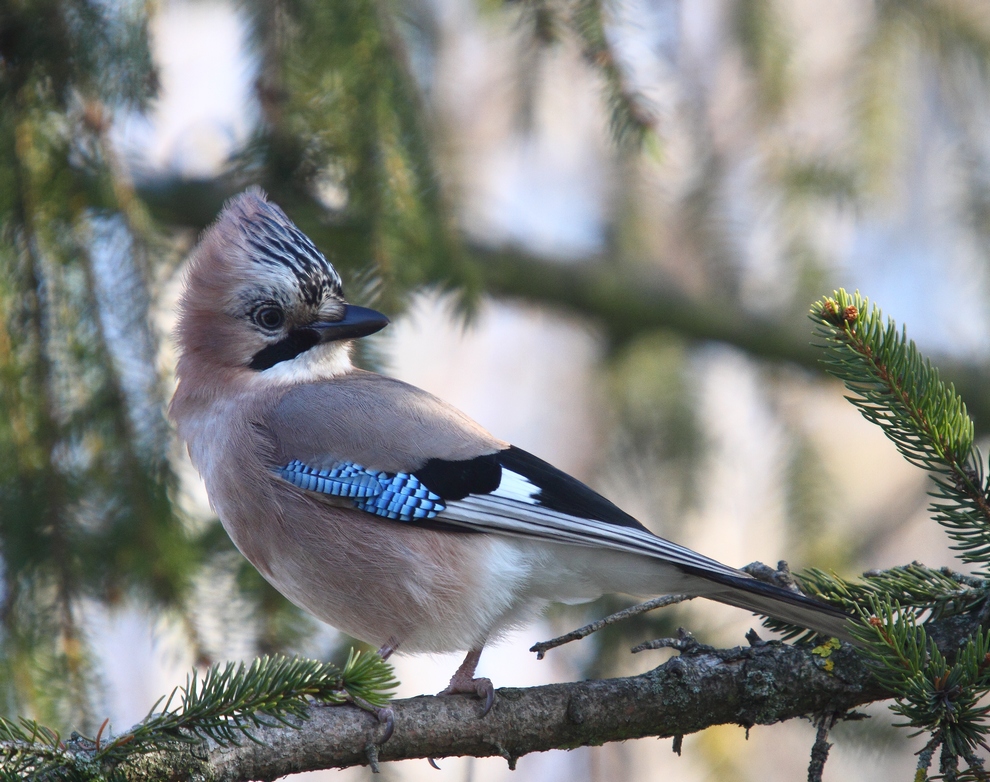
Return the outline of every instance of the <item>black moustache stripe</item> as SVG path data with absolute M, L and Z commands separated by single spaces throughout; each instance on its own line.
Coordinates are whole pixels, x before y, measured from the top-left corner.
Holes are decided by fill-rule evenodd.
M 318 333 L 310 329 L 301 329 L 292 331 L 283 339 L 258 351 L 253 357 L 249 365 L 252 370 L 261 371 L 271 368 L 277 364 L 294 358 L 319 343 L 320 339 Z

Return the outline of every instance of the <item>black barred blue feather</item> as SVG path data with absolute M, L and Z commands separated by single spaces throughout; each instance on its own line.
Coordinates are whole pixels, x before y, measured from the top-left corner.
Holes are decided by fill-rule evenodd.
M 413 475 L 406 473 L 400 473 L 390 476 L 383 472 L 377 474 L 382 487 L 381 493 L 377 496 L 355 501 L 355 507 L 393 520 L 408 521 L 423 519 L 432 519 L 445 509 L 445 505 L 439 496 L 430 491 Z
M 297 459 L 280 469 L 279 474 L 291 483 L 306 490 L 329 495 L 350 498 L 367 498 L 381 494 L 382 488 L 376 473 L 371 473 L 360 466 L 349 463 L 343 463 L 329 470 L 319 470 L 308 466 Z
M 281 477 L 296 486 L 305 490 L 326 495 L 352 499 L 357 509 L 398 521 L 431 520 L 446 507 L 441 497 L 427 489 L 416 476 L 405 473 L 390 474 L 382 471 L 372 471 L 352 462 L 343 462 L 330 469 L 316 469 L 305 464 L 296 459 L 277 471 Z

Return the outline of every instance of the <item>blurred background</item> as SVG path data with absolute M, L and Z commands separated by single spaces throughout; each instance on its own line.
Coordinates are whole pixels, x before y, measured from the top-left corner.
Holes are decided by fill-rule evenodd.
M 902 324 L 963 395 L 984 437 L 990 427 L 988 288 L 990 214 L 990 6 L 980 0 L 185 0 L 1 0 L 0 22 L 0 713 L 93 733 L 106 717 L 122 732 L 198 665 L 280 651 L 342 661 L 352 641 L 303 615 L 265 584 L 230 545 L 165 417 L 175 361 L 170 333 L 184 257 L 226 199 L 250 184 L 261 184 L 342 271 L 350 299 L 394 314 L 393 326 L 361 346 L 360 362 L 433 391 L 498 434 L 585 480 L 657 532 L 738 567 L 755 560 L 830 568 L 843 575 L 920 560 L 931 566 L 955 564 L 945 536 L 926 516 L 926 479 L 855 412 L 818 365 L 807 308 L 834 287 L 859 288 Z M 643 778 L 787 780 L 804 777 L 815 729 L 796 722 L 746 731 L 731 725 L 688 737 L 678 758 L 667 739 L 522 757 L 511 779 L 577 782 Z M 733 608 L 690 603 L 624 624 L 536 661 L 528 646 L 630 603 L 614 595 L 589 606 L 559 608 L 485 652 L 479 672 L 505 687 L 641 672 L 662 662 L 658 653 L 628 654 L 631 645 L 687 627 L 705 642 L 735 646 L 758 620 Z M 837 728 L 825 779 L 908 780 L 917 748 L 878 706 L 871 720 Z M 458 658 L 396 657 L 402 696 L 442 690 Z M 502 780 L 510 776 L 503 759 L 441 761 L 444 780 Z M 424 760 L 386 765 L 381 780 L 439 779 Z M 300 775 L 297 779 L 352 780 L 370 776 L 358 769 Z

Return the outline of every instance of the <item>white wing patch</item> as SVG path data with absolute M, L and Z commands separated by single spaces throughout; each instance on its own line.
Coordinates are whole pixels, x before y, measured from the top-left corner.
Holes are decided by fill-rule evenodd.
M 529 504 L 533 504 L 533 500 L 540 491 L 540 487 L 536 486 L 527 478 L 502 466 L 499 486 L 495 491 L 491 492 L 491 496 L 496 496 Z

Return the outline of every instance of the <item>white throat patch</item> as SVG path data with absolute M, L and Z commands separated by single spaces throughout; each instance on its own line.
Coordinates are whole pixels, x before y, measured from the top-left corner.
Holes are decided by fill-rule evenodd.
M 290 359 L 282 361 L 256 374 L 262 381 L 275 385 L 292 385 L 314 381 L 327 380 L 351 371 L 353 367 L 350 357 L 350 343 L 331 342 L 317 345 Z

